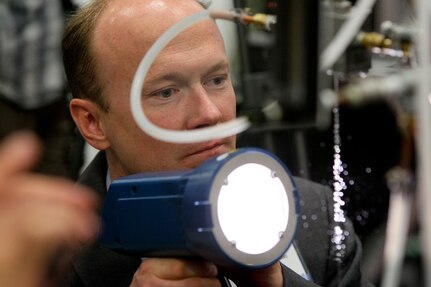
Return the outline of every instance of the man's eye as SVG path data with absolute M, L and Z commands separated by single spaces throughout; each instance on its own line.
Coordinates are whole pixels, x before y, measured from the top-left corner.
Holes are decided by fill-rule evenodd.
M 206 83 L 206 85 L 211 86 L 217 87 L 220 86 L 224 85 L 224 84 L 226 81 L 226 77 L 224 76 L 218 76 L 220 77 L 216 77 L 210 80 Z
M 175 92 L 174 89 L 170 88 L 171 89 L 166 89 L 156 92 L 155 95 L 165 99 L 170 98 L 174 93 Z

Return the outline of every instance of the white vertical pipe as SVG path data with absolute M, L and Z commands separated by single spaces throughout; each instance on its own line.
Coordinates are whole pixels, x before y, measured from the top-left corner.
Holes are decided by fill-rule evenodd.
M 425 286 L 431 287 L 431 209 L 429 205 L 431 202 L 431 111 L 429 99 L 430 89 L 429 81 L 430 61 L 430 27 L 431 21 L 430 19 L 429 0 L 416 0 L 416 12 L 419 32 L 417 37 L 418 57 L 419 68 L 421 69 L 421 76 L 417 84 L 416 106 L 417 110 L 417 159 L 418 163 L 417 186 L 420 224 L 425 281 Z
M 381 287 L 395 287 L 400 286 L 400 282 L 405 254 L 405 248 L 407 239 L 413 199 L 411 194 L 412 190 L 407 189 L 412 185 L 407 186 L 404 183 L 400 190 L 395 190 L 394 187 L 390 188 L 391 193 L 390 197 L 389 212 L 384 249 L 384 271 L 382 277 Z

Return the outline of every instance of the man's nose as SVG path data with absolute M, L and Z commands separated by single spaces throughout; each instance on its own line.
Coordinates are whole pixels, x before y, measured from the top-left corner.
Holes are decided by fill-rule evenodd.
M 187 111 L 188 115 L 187 129 L 193 129 L 205 127 L 214 125 L 220 123 L 222 119 L 222 113 L 219 106 L 217 105 L 218 101 L 215 97 L 220 97 L 220 95 L 212 95 L 208 93 L 202 85 L 197 86 L 199 87 L 195 87 L 191 90 L 189 100 L 188 107 L 189 111 Z

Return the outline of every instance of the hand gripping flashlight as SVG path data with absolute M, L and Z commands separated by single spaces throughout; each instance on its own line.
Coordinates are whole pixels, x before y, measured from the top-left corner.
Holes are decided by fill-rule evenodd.
M 273 264 L 283 256 L 292 241 L 296 229 L 298 213 L 298 203 L 297 192 L 288 170 L 280 160 L 264 150 L 252 148 L 246 148 L 227 153 L 206 161 L 194 170 L 177 172 L 145 173 L 124 177 L 113 181 L 107 194 L 102 215 L 103 226 L 100 240 L 103 245 L 119 252 L 145 257 L 157 257 L 200 256 L 219 265 L 259 268 Z

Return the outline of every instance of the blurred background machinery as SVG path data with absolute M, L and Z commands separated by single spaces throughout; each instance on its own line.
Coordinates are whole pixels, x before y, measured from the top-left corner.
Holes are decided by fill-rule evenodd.
M 253 25 L 237 25 L 240 73 L 236 84 L 239 114 L 248 114 L 255 124 L 237 137 L 239 146 L 258 146 L 276 154 L 287 164 L 294 175 L 302 176 L 332 187 L 342 186 L 345 214 L 352 220 L 364 246 L 363 270 L 366 277 L 378 286 L 426 286 L 424 251 L 419 242 L 421 227 L 420 213 L 412 212 L 417 201 L 420 178 L 418 156 L 422 153 L 418 149 L 420 117 L 416 102 L 421 95 L 417 88 L 421 65 L 418 36 L 420 1 L 344 1 L 338 0 L 314 1 L 260 1 L 234 0 L 235 9 L 246 9 L 250 14 L 261 13 L 277 16 L 276 24 L 264 28 Z M 391 221 L 400 220 L 388 214 L 404 214 L 404 221 L 399 221 L 393 229 Z M 391 240 L 387 234 L 398 237 L 398 241 Z M 431 19 L 430 7 L 425 14 Z M 424 106 L 430 106 L 426 100 Z

